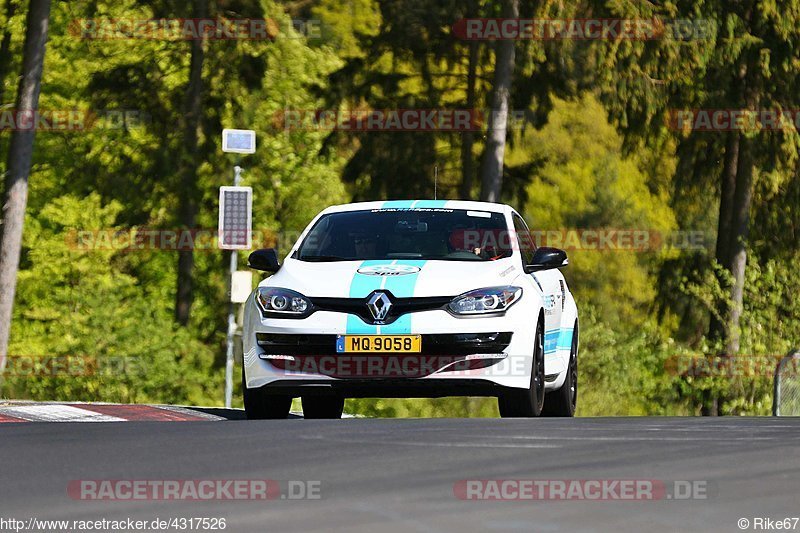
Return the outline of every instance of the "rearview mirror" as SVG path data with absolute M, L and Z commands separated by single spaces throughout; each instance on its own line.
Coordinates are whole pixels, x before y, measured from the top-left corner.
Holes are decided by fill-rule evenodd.
M 539 271 L 548 270 L 565 266 L 569 264 L 566 252 L 558 248 L 544 247 L 539 247 L 534 253 L 531 264 L 526 266 L 526 271 L 529 273 Z
M 251 253 L 248 259 L 248 266 L 253 269 L 268 272 L 277 272 L 281 267 L 276 249 L 261 249 Z

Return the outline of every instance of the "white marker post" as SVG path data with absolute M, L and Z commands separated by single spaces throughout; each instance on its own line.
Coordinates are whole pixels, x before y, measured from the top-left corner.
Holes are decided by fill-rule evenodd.
M 228 322 L 226 364 L 225 407 L 230 409 L 232 402 L 234 355 L 234 342 L 237 325 L 235 315 L 235 304 L 244 302 L 241 297 L 243 276 L 238 276 L 238 250 L 249 250 L 252 245 L 252 187 L 240 187 L 242 168 L 237 164 L 234 168 L 234 186 L 225 186 L 220 188 L 219 210 L 219 234 L 218 245 L 220 249 L 231 251 L 230 268 L 230 302 Z M 256 145 L 255 132 L 251 130 L 243 130 L 223 129 L 222 148 L 224 153 L 247 154 L 254 154 Z

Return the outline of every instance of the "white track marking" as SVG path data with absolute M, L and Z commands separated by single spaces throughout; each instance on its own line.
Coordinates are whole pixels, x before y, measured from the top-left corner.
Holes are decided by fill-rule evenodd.
M 157 406 L 152 406 L 157 409 L 178 413 L 185 415 L 213 421 L 225 420 L 224 417 L 215 415 L 192 409 L 191 407 L 185 406 L 159 405 Z
M 66 405 L 35 405 L 0 408 L 0 413 L 34 422 L 125 422 L 125 419 L 99 413 Z

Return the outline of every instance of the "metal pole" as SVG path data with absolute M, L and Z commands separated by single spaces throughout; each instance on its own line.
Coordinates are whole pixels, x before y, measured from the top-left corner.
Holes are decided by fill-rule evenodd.
M 238 254 L 236 250 L 231 250 L 230 265 L 229 301 L 229 309 L 227 339 L 226 368 L 225 403 L 225 408 L 231 408 L 232 404 L 233 380 L 234 356 L 234 339 L 237 326 L 235 315 L 235 305 L 232 300 L 233 277 L 238 268 Z M 240 186 L 242 168 L 237 165 L 234 168 L 234 186 Z

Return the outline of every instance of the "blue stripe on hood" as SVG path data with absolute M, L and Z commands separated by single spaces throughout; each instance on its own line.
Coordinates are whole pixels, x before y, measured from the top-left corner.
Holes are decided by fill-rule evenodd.
M 374 291 L 382 288 L 398 298 L 406 298 L 413 297 L 419 273 L 396 276 L 374 276 L 361 274 L 356 272 L 351 282 L 349 298 L 365 298 Z M 371 324 L 366 324 L 359 316 L 348 314 L 346 334 L 378 334 L 378 327 Z M 411 315 L 406 314 L 391 324 L 380 326 L 380 334 L 406 334 L 411 333 Z M 427 261 L 423 260 L 371 260 L 362 262 L 358 269 L 373 266 L 391 265 L 415 266 L 421 269 Z

